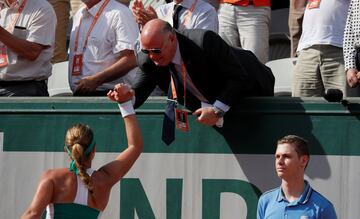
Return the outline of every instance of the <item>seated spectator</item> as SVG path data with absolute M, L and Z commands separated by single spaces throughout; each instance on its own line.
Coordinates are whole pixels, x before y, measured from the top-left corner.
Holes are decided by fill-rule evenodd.
M 183 29 L 204 29 L 211 30 L 217 33 L 218 31 L 218 19 L 215 8 L 208 3 L 202 0 L 174 0 L 174 1 L 160 6 L 155 10 L 150 6 L 145 9 L 141 1 L 142 0 L 135 0 L 132 9 L 134 15 L 137 21 L 141 27 L 145 25 L 148 21 L 157 18 L 159 18 L 166 21 L 172 25 L 176 29 L 182 30 Z
M 303 26 L 303 30 L 297 50 L 298 54 L 298 59 L 294 69 L 293 84 L 293 96 L 298 97 L 303 97 L 324 96 L 326 90 L 331 89 L 339 89 L 345 94 L 346 92 L 343 53 L 342 47 L 343 41 L 343 36 L 346 20 L 347 11 L 349 6 L 350 0 L 323 0 L 321 1 L 308 1 L 304 15 Z M 304 5 L 306 0 L 297 0 L 299 5 Z
M 337 218 L 334 207 L 331 202 L 311 187 L 309 183 L 304 178 L 304 173 L 310 159 L 310 156 L 307 141 L 300 137 L 293 135 L 289 135 L 284 137 L 277 142 L 277 147 L 275 155 L 275 165 L 277 174 L 281 181 L 281 187 L 265 192 L 259 199 L 257 210 L 257 219 L 274 219 L 285 218 L 294 219 L 296 218 L 333 219 Z
M 123 82 L 131 85 L 136 75 L 136 63 L 133 49 L 135 41 L 139 33 L 135 20 L 128 7 L 114 0 L 94 0 L 92 1 L 84 1 L 86 7 L 82 7 L 74 16 L 70 40 L 69 73 L 70 87 L 75 96 L 105 96 L 109 90 L 113 88 L 115 84 Z
M 51 60 L 53 53 L 55 37 L 56 17 L 55 13 L 51 5 L 45 0 L 40 0 L 34 1 L 24 0 L 20 1 L 16 0 L 5 0 L 0 7 L 3 8 L 0 13 L 0 96 L 48 96 L 47 86 L 46 81 L 51 74 L 52 67 Z

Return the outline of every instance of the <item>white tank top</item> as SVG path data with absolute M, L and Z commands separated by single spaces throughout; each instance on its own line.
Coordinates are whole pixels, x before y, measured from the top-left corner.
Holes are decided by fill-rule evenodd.
M 88 194 L 88 190 L 85 184 L 81 180 L 79 175 L 75 175 L 77 176 L 77 191 L 76 196 L 73 203 L 75 203 L 87 206 Z M 94 170 L 90 168 L 86 170 L 87 174 L 91 177 L 91 176 L 94 171 Z
M 76 175 L 77 179 L 77 190 L 75 198 L 73 202 L 74 203 L 86 206 L 88 206 L 87 199 L 88 201 L 88 190 L 86 186 L 82 180 L 81 182 L 80 176 Z M 54 209 L 53 202 L 46 207 L 46 219 L 53 219 L 54 217 Z M 87 174 L 91 177 L 94 171 L 94 170 L 90 168 L 86 170 Z M 100 219 L 101 214 L 100 212 L 98 219 L 99 217 Z

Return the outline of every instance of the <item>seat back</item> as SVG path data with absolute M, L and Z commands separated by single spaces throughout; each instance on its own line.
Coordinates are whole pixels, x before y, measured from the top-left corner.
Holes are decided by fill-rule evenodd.
M 266 67 L 267 65 L 271 69 L 273 73 L 275 78 L 275 82 L 274 95 L 277 96 L 291 96 L 292 88 L 291 90 L 292 84 L 292 82 L 293 70 L 296 63 L 296 58 L 285 58 L 283 59 L 273 60 L 266 63 Z
M 48 79 L 48 88 L 49 96 L 72 96 L 72 92 L 69 85 L 68 74 L 68 61 L 64 61 L 66 62 L 62 62 L 54 64 L 52 70 L 52 74 Z

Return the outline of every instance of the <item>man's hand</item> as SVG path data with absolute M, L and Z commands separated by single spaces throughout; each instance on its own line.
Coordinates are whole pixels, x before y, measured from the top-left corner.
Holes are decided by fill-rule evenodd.
M 211 126 L 215 125 L 219 118 L 218 117 L 215 113 L 214 108 L 212 107 L 202 107 L 204 108 L 200 108 L 193 113 L 193 115 L 197 115 L 198 116 L 197 121 L 207 126 Z
M 132 11 L 136 20 L 136 22 L 143 26 L 149 21 L 153 19 L 157 18 L 157 16 L 156 12 L 154 8 L 150 6 L 149 7 L 145 9 L 144 5 L 142 4 L 141 0 L 135 0 L 133 5 L 132 7 Z
M 359 72 L 355 69 L 348 69 L 346 73 L 347 81 L 348 85 L 353 88 L 357 86 L 359 82 L 360 78 L 360 72 Z
M 75 92 L 76 93 L 87 93 L 94 92 L 99 85 L 100 85 L 97 79 L 93 76 L 87 76 L 85 77 L 84 77 L 74 84 L 78 85 L 77 86 Z
M 134 90 L 131 89 L 127 84 L 121 83 L 116 85 L 115 84 L 114 90 L 110 90 L 107 95 L 109 99 L 115 102 L 122 103 L 131 100 L 135 94 Z

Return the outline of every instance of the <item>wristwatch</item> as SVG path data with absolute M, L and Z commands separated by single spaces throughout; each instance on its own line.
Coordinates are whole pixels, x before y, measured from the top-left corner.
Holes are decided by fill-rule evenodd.
M 222 110 L 214 106 L 213 108 L 214 112 L 218 118 L 222 118 L 225 114 L 226 113 Z

